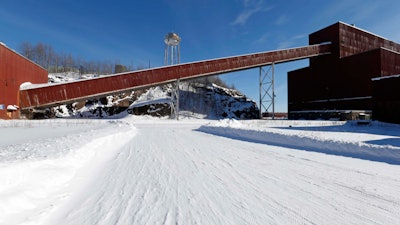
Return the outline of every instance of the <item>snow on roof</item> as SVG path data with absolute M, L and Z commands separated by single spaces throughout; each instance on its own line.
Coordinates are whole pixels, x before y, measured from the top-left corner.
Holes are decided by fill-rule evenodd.
M 400 77 L 400 74 L 396 74 L 398 75 L 385 76 L 372 78 L 371 80 L 374 81 L 382 80 L 383 79 L 398 78 Z

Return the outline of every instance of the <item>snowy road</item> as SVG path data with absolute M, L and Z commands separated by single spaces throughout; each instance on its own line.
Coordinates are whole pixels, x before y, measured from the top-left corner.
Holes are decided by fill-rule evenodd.
M 48 224 L 400 224 L 400 166 L 383 163 L 255 143 L 231 139 L 198 131 L 200 124 L 195 123 L 157 122 L 134 123 L 138 133 L 117 150 L 111 159 L 107 160 L 91 177 L 81 184 L 78 190 L 71 194 L 68 200 L 49 216 Z

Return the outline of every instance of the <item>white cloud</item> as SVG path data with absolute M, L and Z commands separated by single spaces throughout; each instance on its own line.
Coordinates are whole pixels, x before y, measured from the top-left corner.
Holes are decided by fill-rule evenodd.
M 232 22 L 232 25 L 244 25 L 250 17 L 254 14 L 260 10 L 257 8 L 255 9 L 248 10 L 248 9 L 239 14 L 236 19 Z
M 243 3 L 245 7 L 247 7 L 253 2 L 255 1 L 253 0 L 243 0 Z
M 258 44 L 262 44 L 266 42 L 267 42 L 267 41 L 271 35 L 268 31 L 267 33 L 265 33 L 259 38 L 254 42 Z
M 280 15 L 275 22 L 275 26 L 276 25 L 280 26 L 285 24 L 289 21 L 289 17 L 285 14 L 281 15 Z
M 243 1 L 244 9 L 236 18 L 231 24 L 232 25 L 242 25 L 246 24 L 246 23 L 250 17 L 259 12 L 266 11 L 268 11 L 272 8 L 270 7 L 265 7 L 263 3 L 264 3 L 264 0 L 245 0 Z

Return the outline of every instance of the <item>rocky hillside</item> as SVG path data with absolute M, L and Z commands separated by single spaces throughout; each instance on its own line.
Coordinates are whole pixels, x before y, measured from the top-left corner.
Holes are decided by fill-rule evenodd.
M 158 87 L 154 87 L 144 90 L 139 90 L 106 97 L 98 99 L 88 100 L 84 102 L 77 102 L 72 104 L 55 107 L 51 109 L 50 116 L 61 117 L 95 117 L 99 118 L 125 116 L 127 113 L 137 115 L 148 115 L 160 117 L 171 116 L 173 102 L 173 84 Z M 192 82 L 181 82 L 179 94 L 179 107 L 181 115 L 196 115 L 211 119 L 220 118 L 251 119 L 259 117 L 259 111 L 256 103 L 245 96 L 236 90 L 226 88 L 213 84 L 206 84 L 190 81 Z M 62 82 L 70 79 L 63 75 L 57 74 L 51 74 L 49 77 L 49 82 Z M 68 75 L 68 77 L 72 77 L 77 75 Z

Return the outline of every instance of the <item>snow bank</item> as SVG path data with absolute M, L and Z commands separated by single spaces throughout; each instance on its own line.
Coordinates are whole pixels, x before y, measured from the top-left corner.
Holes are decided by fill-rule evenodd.
M 229 119 L 211 123 L 201 127 L 197 130 L 212 134 L 240 140 L 296 149 L 323 153 L 369 160 L 394 164 L 400 164 L 400 139 L 398 135 L 399 131 L 397 126 L 393 125 L 389 130 L 387 126 L 376 123 L 369 127 L 356 126 L 352 123 L 325 121 L 303 122 L 303 126 L 307 123 L 312 125 L 296 127 L 291 125 L 295 121 L 284 121 L 276 122 L 260 121 L 256 122 L 252 121 L 248 122 Z M 277 124 L 281 124 L 277 127 L 272 127 Z M 259 126 L 253 126 L 255 122 Z M 384 134 L 373 134 L 379 132 Z M 281 125 L 286 124 L 286 126 Z
M 0 224 L 42 224 L 48 214 L 52 212 L 77 189 L 82 185 L 83 181 L 93 175 L 99 167 L 110 159 L 115 155 L 115 150 L 122 146 L 136 134 L 136 129 L 128 124 L 110 121 L 111 122 L 98 122 L 108 129 L 97 129 L 93 131 L 82 132 L 72 135 L 68 135 L 69 132 L 76 132 L 76 130 L 63 131 L 69 138 L 57 137 L 53 137 L 50 139 L 41 139 L 37 142 L 30 140 L 24 149 L 17 145 L 8 145 L 4 143 L 0 153 Z M 31 129 L 28 127 L 17 127 L 18 130 Z M 11 149 L 18 149 L 17 154 L 12 154 Z M 75 142 L 82 144 L 81 147 L 76 147 Z M 56 146 L 60 142 L 63 146 Z M 68 145 L 74 146 L 72 149 Z

